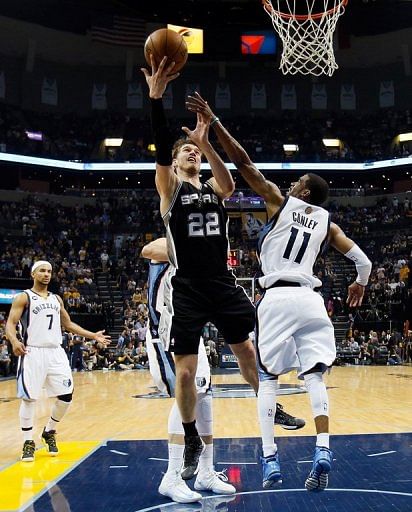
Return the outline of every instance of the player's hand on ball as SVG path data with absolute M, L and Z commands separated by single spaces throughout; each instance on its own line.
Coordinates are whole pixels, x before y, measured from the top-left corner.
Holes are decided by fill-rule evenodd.
M 111 339 L 111 336 L 107 335 L 104 334 L 105 331 L 103 330 L 95 333 L 95 335 L 94 339 L 100 343 L 102 343 L 105 348 L 110 341 Z
M 160 99 L 163 95 L 169 82 L 173 80 L 179 76 L 179 73 L 170 74 L 175 66 L 175 61 L 166 66 L 167 57 L 163 58 L 158 67 L 152 54 L 150 57 L 152 70 L 152 74 L 145 68 L 141 68 L 149 88 L 149 97 L 153 99 Z
M 186 102 L 186 108 L 190 111 L 196 113 L 200 113 L 209 120 L 216 117 L 209 105 L 196 90 L 193 96 L 188 96 Z
M 348 288 L 348 296 L 346 302 L 349 306 L 350 307 L 356 307 L 361 306 L 365 290 L 365 287 L 359 284 L 355 281 L 355 282 L 351 284 Z

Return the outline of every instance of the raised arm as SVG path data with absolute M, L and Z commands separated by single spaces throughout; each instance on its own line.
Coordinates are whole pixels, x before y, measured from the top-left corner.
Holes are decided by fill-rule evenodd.
M 241 145 L 228 131 L 223 125 L 205 100 L 196 91 L 195 96 L 189 96 L 186 105 L 188 109 L 193 112 L 201 113 L 211 119 L 211 124 L 216 134 L 219 141 L 227 155 L 237 168 L 245 180 L 254 191 L 263 197 L 268 206 L 272 206 L 275 210 L 281 205 L 284 199 L 278 187 L 273 183 L 265 178 L 252 161 L 246 151 Z
M 20 356 L 24 355 L 27 351 L 25 346 L 17 337 L 16 330 L 17 326 L 28 303 L 28 298 L 26 293 L 20 293 L 14 298 L 8 317 L 6 325 L 6 335 L 12 346 L 13 352 L 16 356 Z
M 149 88 L 149 94 L 151 105 L 151 116 L 152 132 L 156 149 L 156 176 L 155 181 L 157 190 L 161 198 L 161 212 L 168 208 L 168 201 L 172 196 L 177 186 L 178 180 L 172 166 L 172 151 L 174 140 L 165 115 L 163 106 L 162 97 L 169 82 L 178 77 L 180 73 L 170 74 L 173 68 L 175 63 L 171 61 L 170 65 L 166 66 L 167 57 L 164 57 L 158 67 L 152 55 L 151 56 L 152 75 L 146 68 L 141 68 Z
M 235 186 L 233 178 L 229 170 L 208 139 L 210 123 L 210 117 L 202 113 L 198 112 L 197 115 L 197 123 L 195 129 L 192 131 L 186 127 L 181 128 L 194 144 L 196 144 L 206 158 L 210 165 L 213 177 L 209 182 L 218 196 L 222 199 L 232 196 Z
M 341 228 L 334 223 L 331 223 L 329 241 L 330 245 L 340 252 L 346 257 L 354 262 L 358 273 L 356 280 L 348 287 L 348 293 L 347 302 L 350 307 L 360 306 L 362 304 L 365 288 L 368 283 L 369 277 L 371 272 L 372 264 L 370 260 L 354 241 L 347 237 Z

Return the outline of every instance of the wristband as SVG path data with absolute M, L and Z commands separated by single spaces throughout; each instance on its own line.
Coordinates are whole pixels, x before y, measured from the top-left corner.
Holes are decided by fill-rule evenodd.
M 364 252 L 355 244 L 344 256 L 352 260 L 355 264 L 358 274 L 356 280 L 357 284 L 364 286 L 368 284 L 369 277 L 371 270 L 372 265 L 370 261 Z
M 219 117 L 215 116 L 212 120 L 210 124 L 210 126 L 214 126 L 212 125 L 214 124 L 220 120 Z

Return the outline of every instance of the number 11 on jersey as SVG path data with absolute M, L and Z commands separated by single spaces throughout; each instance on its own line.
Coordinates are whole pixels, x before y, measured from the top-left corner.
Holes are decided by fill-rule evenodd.
M 285 250 L 283 256 L 286 259 L 290 259 L 291 252 L 295 243 L 300 230 L 294 227 L 290 228 L 291 233 Z M 301 263 L 303 257 L 307 248 L 311 235 L 311 233 L 303 231 L 303 240 L 299 250 L 294 260 L 295 263 Z

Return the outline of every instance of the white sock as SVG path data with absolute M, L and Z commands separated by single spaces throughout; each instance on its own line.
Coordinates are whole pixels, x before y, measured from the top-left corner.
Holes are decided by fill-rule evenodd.
M 35 408 L 35 402 L 23 399 L 21 402 L 19 412 L 20 425 L 22 430 L 23 436 L 23 441 L 33 440 L 33 428 Z
M 317 434 L 316 446 L 319 446 L 329 448 L 329 433 L 319 433 L 321 434 Z
M 202 472 L 206 472 L 213 471 L 214 469 L 213 460 L 214 450 L 213 443 L 209 444 L 206 444 L 205 449 L 199 460 L 199 473 Z
M 184 444 L 180 445 L 181 444 L 176 444 L 168 443 L 168 452 L 169 456 L 168 463 L 167 473 L 173 473 L 181 470 L 183 460 Z
M 277 446 L 274 440 L 274 419 L 276 412 L 276 392 L 278 388 L 278 380 L 267 380 L 259 382 L 258 401 L 258 411 L 260 426 L 262 441 L 262 448 L 264 457 L 275 454 L 277 451 Z
M 45 428 L 46 432 L 56 429 L 56 426 L 64 416 L 70 406 L 71 402 L 65 402 L 61 400 L 57 399 L 52 409 L 51 416 Z

